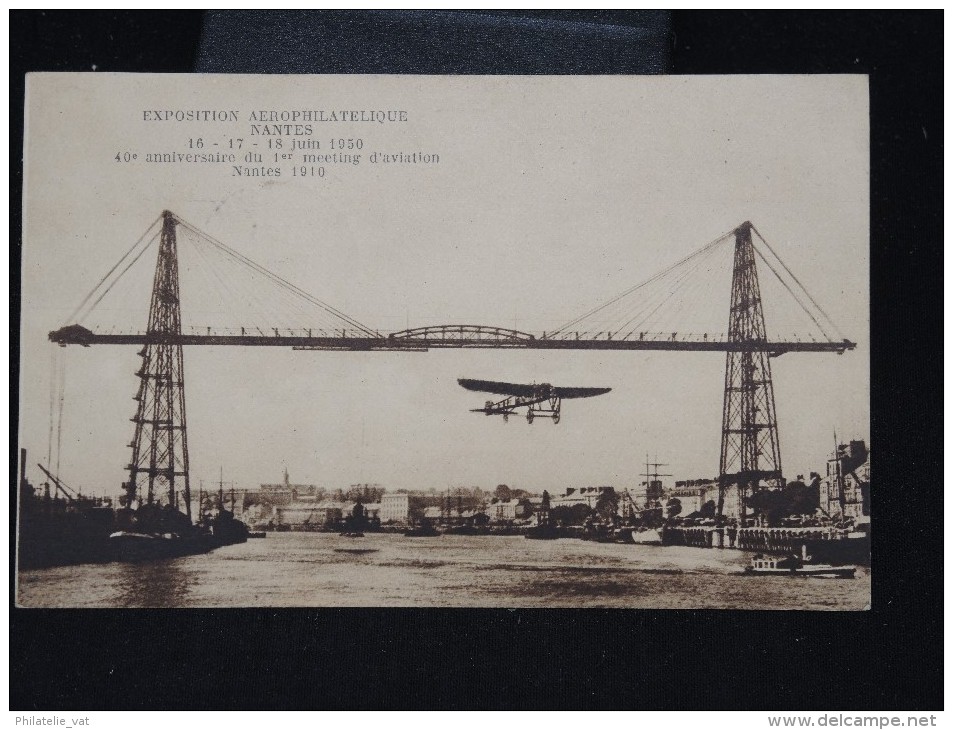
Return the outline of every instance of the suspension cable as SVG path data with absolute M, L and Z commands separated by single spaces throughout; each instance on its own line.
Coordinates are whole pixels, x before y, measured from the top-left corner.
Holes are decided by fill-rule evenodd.
M 96 285 L 87 295 L 76 308 L 64 324 L 69 324 L 77 321 L 76 317 L 90 299 L 103 284 L 119 267 L 123 262 L 142 242 L 161 219 L 161 215 L 153 221 L 136 242 L 102 278 Z M 117 277 L 117 281 L 128 271 L 128 267 Z M 104 293 L 93 305 L 92 310 L 102 299 Z M 130 265 L 134 264 L 141 257 L 142 251 Z M 151 245 L 151 241 L 143 250 L 143 252 Z
M 704 256 L 698 257 L 691 267 L 685 267 L 673 283 L 668 295 L 650 312 L 637 324 L 640 327 L 648 322 L 650 317 L 657 313 L 664 306 L 674 299 L 675 295 L 680 292 L 681 288 L 687 284 L 689 290 L 701 287 L 692 287 L 689 277 L 697 271 L 701 266 L 717 249 L 711 247 Z M 675 301 L 675 308 L 678 309 L 679 302 Z
M 638 290 L 656 281 L 687 262 L 714 247 L 725 240 L 734 233 L 734 229 L 732 229 L 675 263 L 648 279 L 630 288 L 599 306 L 561 326 L 551 334 L 556 335 L 576 326 L 582 321 L 617 302 Z
M 78 321 L 82 321 L 91 314 L 93 310 L 113 288 L 118 282 L 141 258 L 151 247 L 154 242 L 159 238 L 160 233 L 158 230 L 152 237 L 147 244 L 139 253 L 106 288 Z
M 48 468 L 52 468 L 53 439 L 55 418 L 56 387 L 57 357 L 59 348 L 55 345 L 51 344 L 50 360 L 49 409 L 49 420 L 48 447 L 46 463 Z
M 768 249 L 781 265 L 788 274 L 797 284 L 811 302 L 824 317 L 837 333 L 840 334 L 839 329 L 831 318 L 822 307 L 818 304 L 800 281 L 788 267 L 753 224 L 752 228 Z
M 56 469 L 55 473 L 58 481 L 60 476 L 60 463 L 62 439 L 62 433 L 65 393 L 65 358 L 60 358 L 59 361 L 57 391 L 58 389 L 58 413 L 57 424 L 56 447 Z
M 824 337 L 830 341 L 831 337 L 825 328 L 821 325 L 813 314 L 801 301 L 798 296 L 784 280 L 767 259 L 754 245 L 753 249 L 757 255 L 775 276 L 803 310 L 810 318 L 818 328 Z
M 176 215 L 175 220 L 198 236 L 206 240 L 230 256 L 238 260 L 284 287 L 339 318 L 365 334 L 377 337 L 376 333 L 364 325 L 326 303 L 314 297 L 278 275 L 271 272 L 229 247 L 225 244 L 199 229 Z

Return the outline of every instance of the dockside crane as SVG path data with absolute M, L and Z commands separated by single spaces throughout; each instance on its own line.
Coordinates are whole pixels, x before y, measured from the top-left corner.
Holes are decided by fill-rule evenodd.
M 76 492 L 46 469 L 40 464 L 36 464 L 40 469 L 52 482 L 56 488 L 57 491 L 63 494 L 64 498 L 70 503 L 77 499 L 82 499 L 81 495 Z

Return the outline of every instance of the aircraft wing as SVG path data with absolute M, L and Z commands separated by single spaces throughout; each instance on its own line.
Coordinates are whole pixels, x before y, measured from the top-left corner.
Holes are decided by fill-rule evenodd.
M 586 387 L 553 387 L 553 394 L 564 399 L 593 397 L 610 392 L 612 388 Z
M 467 379 L 458 379 L 458 383 L 464 388 L 473 391 L 490 393 L 509 396 L 530 397 L 534 395 L 538 389 L 538 386 L 527 384 L 516 384 L 501 382 Z

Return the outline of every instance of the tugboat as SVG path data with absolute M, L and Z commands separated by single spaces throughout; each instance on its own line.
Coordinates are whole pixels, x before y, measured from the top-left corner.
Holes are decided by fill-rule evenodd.
M 765 556 L 759 553 L 752 558 L 750 565 L 745 567 L 743 575 L 779 575 L 846 578 L 854 578 L 856 569 L 852 567 L 834 566 L 823 564 L 815 564 L 807 561 L 797 554 L 793 554 L 786 556 Z

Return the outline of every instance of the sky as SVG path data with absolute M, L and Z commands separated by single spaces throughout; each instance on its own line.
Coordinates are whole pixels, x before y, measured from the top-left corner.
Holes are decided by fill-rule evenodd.
M 867 79 L 859 76 L 655 77 L 286 77 L 41 74 L 28 78 L 25 161 L 19 438 L 32 464 L 46 460 L 51 431 L 51 369 L 64 369 L 59 476 L 85 492 L 116 493 L 126 476 L 139 360 L 136 347 L 56 348 L 47 339 L 165 208 L 371 328 L 387 331 L 440 323 L 486 324 L 535 332 L 556 328 L 750 219 L 856 349 L 843 355 L 790 353 L 772 360 L 783 468 L 787 477 L 822 469 L 835 437 L 869 439 L 869 184 Z M 457 350 L 410 353 L 305 352 L 274 348 L 189 347 L 184 355 L 192 482 L 217 480 L 220 469 L 238 488 L 279 481 L 286 467 L 293 481 L 331 487 L 370 482 L 395 490 L 508 485 L 538 492 L 592 484 L 637 485 L 647 454 L 679 479 L 716 476 L 718 468 L 725 355 L 710 353 Z M 327 163 L 324 177 L 292 177 L 287 162 L 280 178 L 232 176 L 230 165 L 145 163 L 145 153 L 187 152 L 240 138 L 267 154 L 267 137 L 251 135 L 251 110 L 404 110 L 408 121 L 383 124 L 354 122 L 315 123 L 312 136 L 328 154 L 331 139 L 362 139 L 360 165 Z M 458 377 L 613 388 L 607 396 L 564 403 L 561 423 L 492 418 L 468 412 L 486 399 L 455 384 Z M 181 244 L 183 322 L 189 326 L 271 325 L 267 293 L 255 323 L 240 306 L 243 292 L 215 279 L 215 263 Z M 94 330 L 146 327 L 154 246 L 82 323 Z M 144 110 L 237 109 L 238 123 L 145 121 Z M 715 289 L 693 303 L 689 329 L 727 322 L 729 291 Z M 440 163 L 427 165 L 369 164 L 371 153 L 437 153 Z M 780 299 L 761 268 L 768 332 Z M 711 275 L 730 284 L 730 248 Z

